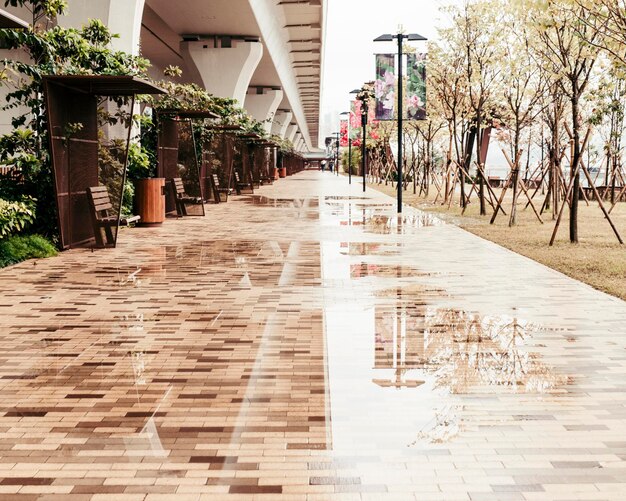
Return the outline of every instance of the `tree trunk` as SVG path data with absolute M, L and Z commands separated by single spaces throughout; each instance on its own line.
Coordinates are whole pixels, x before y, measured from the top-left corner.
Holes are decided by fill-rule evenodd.
M 509 227 L 516 225 L 517 204 L 518 194 L 519 172 L 519 158 L 520 138 L 521 132 L 518 124 L 516 124 L 513 155 L 514 162 L 512 174 L 513 198 L 509 223 Z
M 578 98 L 574 89 L 572 101 L 572 128 L 574 143 L 574 151 L 572 157 L 571 176 L 575 175 L 574 180 L 570 210 L 569 230 L 571 243 L 578 243 L 578 212 L 580 193 L 580 178 L 577 167 L 580 160 L 581 150 L 579 124 L 579 107 Z
M 478 169 L 477 174 L 479 178 L 479 191 L 480 211 L 480 215 L 483 216 L 487 214 L 486 210 L 485 193 L 485 180 L 482 174 L 481 170 L 484 166 L 481 163 L 482 132 L 480 126 L 480 118 L 481 114 L 478 112 L 476 122 L 476 138 L 477 164 L 479 165 L 480 169 Z
M 465 172 L 469 173 L 471 166 L 473 148 L 477 130 L 475 125 L 472 125 L 468 131 L 467 140 L 465 151 L 464 168 Z M 467 204 L 465 198 L 465 176 L 459 168 L 461 179 L 461 192 L 462 202 L 461 207 L 466 208 Z

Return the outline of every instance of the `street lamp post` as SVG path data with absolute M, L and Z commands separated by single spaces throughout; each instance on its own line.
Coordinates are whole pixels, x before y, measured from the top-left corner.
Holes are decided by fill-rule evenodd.
M 397 195 L 398 213 L 402 213 L 403 168 L 403 114 L 404 110 L 403 85 L 403 41 L 426 41 L 426 38 L 418 34 L 405 34 L 399 33 L 396 35 L 386 34 L 382 35 L 374 40 L 376 42 L 389 42 L 397 39 L 398 47 L 398 93 L 397 121 L 398 133 L 398 155 L 397 162 L 398 186 Z
M 352 140 L 349 136 L 348 141 L 348 165 L 349 183 L 351 186 L 351 169 L 352 149 Z
M 361 104 L 361 126 L 362 131 L 361 148 L 361 158 L 363 182 L 363 192 L 366 192 L 367 158 L 366 142 L 369 107 L 369 103 L 373 96 L 372 83 L 366 84 L 360 89 L 353 90 L 350 94 L 357 94 L 357 100 L 359 100 Z
M 335 153 L 336 157 L 335 166 L 335 170 L 337 177 L 339 174 L 339 169 L 340 153 L 339 155 L 340 149 L 340 137 L 341 133 L 340 132 L 336 132 L 332 134 L 335 137 L 336 141 L 336 151 Z
M 367 159 L 366 142 L 367 135 L 368 113 L 368 105 L 364 102 L 362 102 L 361 116 L 362 122 L 362 142 L 361 146 L 362 164 L 363 186 L 363 192 L 366 192 Z

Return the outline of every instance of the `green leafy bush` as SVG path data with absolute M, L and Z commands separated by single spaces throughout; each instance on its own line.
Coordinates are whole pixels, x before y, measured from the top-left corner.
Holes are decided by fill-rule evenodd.
M 35 218 L 35 200 L 29 197 L 24 197 L 22 201 L 12 202 L 0 199 L 0 238 L 8 237 L 13 234 L 18 233 L 25 229 L 28 225 L 32 224 Z
M 153 177 L 155 177 L 156 172 L 152 172 L 151 160 L 147 151 L 138 144 L 134 143 L 130 143 L 128 150 L 128 176 L 131 180 Z
M 45 258 L 57 255 L 57 250 L 51 242 L 38 235 L 29 235 L 27 236 L 13 236 L 0 241 L 0 268 L 34 258 Z

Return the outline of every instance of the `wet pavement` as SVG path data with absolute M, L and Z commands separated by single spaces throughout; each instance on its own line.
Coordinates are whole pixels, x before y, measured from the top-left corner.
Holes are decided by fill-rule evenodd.
M 134 499 L 466 500 L 626 500 L 626 304 L 416 210 L 396 216 L 393 199 L 325 173 L 305 172 L 224 204 L 207 206 L 206 216 L 167 221 L 161 228 L 123 230 L 118 250 L 75 250 L 49 260 L 25 263 L 0 272 L 0 499 Z

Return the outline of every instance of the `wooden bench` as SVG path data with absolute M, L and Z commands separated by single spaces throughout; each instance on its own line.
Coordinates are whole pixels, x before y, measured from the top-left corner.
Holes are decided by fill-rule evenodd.
M 211 176 L 212 185 L 212 189 L 214 196 L 215 202 L 219 204 L 222 200 L 221 198 L 221 194 L 226 194 L 227 198 L 230 193 L 231 193 L 231 189 L 228 187 L 221 187 L 218 175 L 214 173 Z
M 173 178 L 169 180 L 172 193 L 174 197 L 177 212 L 178 216 L 188 216 L 186 204 L 191 204 L 198 205 L 203 203 L 202 197 L 196 197 L 187 195 L 181 178 Z
M 111 215 L 113 208 L 109 195 L 108 190 L 106 186 L 100 186 L 96 187 L 89 187 L 86 191 L 90 206 L 92 221 L 97 247 L 111 247 L 115 245 L 115 239 L 112 230 L 113 227 L 117 227 L 118 217 Z M 128 225 L 140 221 L 140 216 L 132 216 L 132 217 L 120 219 L 120 224 Z
M 242 182 L 238 172 L 235 169 L 234 173 L 235 181 L 235 186 L 237 195 L 241 195 L 242 193 L 242 189 L 249 189 L 253 194 L 254 192 L 254 186 L 252 182 Z
M 267 184 L 272 185 L 274 181 L 274 178 L 268 174 L 261 173 L 260 180 L 261 185 L 263 185 Z

